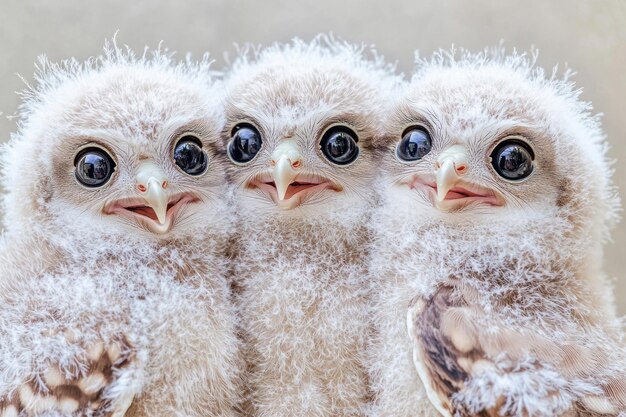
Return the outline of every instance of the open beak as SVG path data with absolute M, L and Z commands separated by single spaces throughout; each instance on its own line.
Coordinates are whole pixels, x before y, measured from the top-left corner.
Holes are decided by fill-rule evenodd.
M 326 190 L 343 191 L 342 187 L 331 180 L 320 175 L 303 172 L 304 165 L 302 155 L 296 142 L 291 140 L 284 140 L 273 151 L 270 162 L 271 167 L 269 171 L 255 177 L 246 184 L 251 188 L 259 189 L 268 195 L 279 208 L 286 210 L 293 209 L 301 204 L 308 197 Z
M 435 180 L 430 176 L 424 176 L 417 174 L 405 179 L 402 183 L 410 188 L 419 190 L 434 200 L 434 204 L 440 211 L 456 211 L 476 204 L 492 206 L 502 206 L 506 203 L 504 197 L 495 190 L 464 179 L 470 168 L 468 155 L 464 147 L 459 145 L 454 145 L 442 152 L 436 161 Z
M 201 201 L 196 195 L 190 192 L 172 194 L 168 189 L 168 181 L 163 171 L 152 162 L 144 162 L 138 169 L 135 179 L 135 186 L 138 196 L 112 201 L 106 204 L 103 210 L 105 214 L 115 214 L 140 223 L 154 233 L 161 234 L 167 233 L 173 226 L 177 213 L 186 205 Z
M 284 155 L 279 157 L 275 164 L 272 174 L 277 191 L 279 200 L 284 201 L 289 185 L 293 183 L 298 173 L 293 167 L 291 160 L 286 156 Z
M 138 190 L 142 193 L 147 206 L 153 209 L 160 224 L 165 224 L 166 220 L 169 198 L 168 192 L 166 191 L 168 183 L 167 178 L 160 168 L 150 162 L 141 165 L 138 170 L 136 177 L 136 182 Z
M 416 174 L 405 179 L 400 183 L 427 195 L 439 211 L 454 212 L 474 205 L 505 206 L 504 196 L 495 190 L 465 179 L 466 175 L 470 169 L 469 160 L 465 147 L 458 145 L 453 145 L 442 152 L 437 159 L 434 182 L 432 175 L 422 175 Z
M 445 200 L 448 193 L 460 180 L 467 172 L 469 167 L 467 153 L 464 146 L 455 145 L 442 152 L 437 161 L 436 181 L 437 189 L 437 201 L 441 202 Z
M 302 157 L 300 152 L 296 143 L 292 141 L 285 141 L 278 145 L 272 154 L 271 162 L 273 167 L 272 174 L 278 195 L 280 201 L 284 200 L 290 185 L 294 182 L 302 163 Z

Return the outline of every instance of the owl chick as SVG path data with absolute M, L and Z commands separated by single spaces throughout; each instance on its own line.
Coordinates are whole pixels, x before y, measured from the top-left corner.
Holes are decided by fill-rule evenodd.
M 239 232 L 234 254 L 233 279 L 242 322 L 248 393 L 245 408 L 248 414 L 258 416 L 346 416 L 363 415 L 361 409 L 368 399 L 367 374 L 361 355 L 366 341 L 368 286 L 366 268 L 368 232 L 367 227 L 375 165 L 370 143 L 382 133 L 381 113 L 385 99 L 384 91 L 394 85 L 393 69 L 368 50 L 319 36 L 309 44 L 299 40 L 262 49 L 251 59 L 244 53 L 234 62 L 226 83 L 226 126 L 224 134 L 228 155 L 234 164 L 228 175 L 235 187 Z
M 382 144 L 386 155 L 382 163 L 381 206 L 374 217 L 377 237 L 372 254 L 372 274 L 379 286 L 374 317 L 376 329 L 372 352 L 373 387 L 377 397 L 377 416 L 434 416 L 437 410 L 442 416 L 623 416 L 626 409 L 626 388 L 623 334 L 616 318 L 610 287 L 602 271 L 602 247 L 615 216 L 618 201 L 610 179 L 611 169 L 605 158 L 605 138 L 589 104 L 579 100 L 579 92 L 569 80 L 545 75 L 532 58 L 517 54 L 507 56 L 500 50 L 474 54 L 437 54 L 432 61 L 421 61 L 418 72 L 390 112 L 389 135 L 395 138 Z
M 26 93 L 19 129 L 4 151 L 4 202 L 6 231 L 0 253 L 0 416 L 234 416 L 238 401 L 238 343 L 235 331 L 235 313 L 226 279 L 226 251 L 231 220 L 227 209 L 225 165 L 217 156 L 223 119 L 219 88 L 212 80 L 208 59 L 176 63 L 165 50 L 139 56 L 109 43 L 103 55 L 81 64 L 73 60 L 54 65 L 42 58 L 36 77 L 36 85 Z

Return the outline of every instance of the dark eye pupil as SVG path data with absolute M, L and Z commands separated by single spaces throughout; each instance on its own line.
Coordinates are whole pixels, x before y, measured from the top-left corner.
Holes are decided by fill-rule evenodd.
M 359 153 L 359 149 L 356 143 L 356 135 L 351 132 L 341 130 L 339 131 L 335 130 L 327 132 L 322 141 L 322 150 L 325 156 L 332 162 L 341 165 L 348 164 L 355 160 Z
M 517 141 L 505 141 L 496 148 L 492 154 L 492 163 L 497 173 L 505 179 L 514 180 L 522 179 L 530 175 L 533 169 L 533 156 L 532 151 L 527 144 Z
M 77 157 L 75 165 L 75 175 L 79 182 L 88 187 L 98 187 L 104 185 L 111 176 L 114 170 L 115 164 L 106 152 L 98 149 L 88 149 L 84 151 Z
M 207 159 L 206 155 L 202 150 L 200 143 L 195 137 L 183 137 L 178 143 L 175 148 L 174 155 L 174 160 L 177 166 L 178 166 L 185 172 L 190 175 L 199 175 L 205 171 L 207 164 Z
M 406 132 L 398 146 L 397 151 L 399 158 L 408 161 L 413 161 L 421 159 L 430 152 L 432 145 L 431 139 L 428 133 L 423 128 L 412 128 Z
M 95 181 L 99 181 L 103 179 L 108 175 L 109 167 L 108 161 L 104 158 L 99 155 L 89 154 L 83 158 L 81 166 L 82 173 L 83 177 L 91 179 Z
M 250 127 L 237 127 L 228 150 L 231 157 L 235 162 L 243 163 L 248 162 L 254 158 L 261 148 L 262 142 L 260 135 L 256 130 Z
M 343 133 L 339 133 L 339 134 L 330 139 L 328 143 L 328 150 L 331 156 L 338 158 L 343 156 L 350 151 L 350 141 L 345 137 Z

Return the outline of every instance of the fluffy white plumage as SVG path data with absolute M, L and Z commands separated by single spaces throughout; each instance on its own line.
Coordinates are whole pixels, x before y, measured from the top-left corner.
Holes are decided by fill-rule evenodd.
M 567 77 L 546 76 L 530 57 L 495 50 L 477 54 L 462 52 L 460 57 L 442 51 L 430 61 L 419 60 L 417 72 L 395 104 L 388 124 L 389 140 L 385 149 L 382 178 L 378 185 L 383 201 L 373 220 L 377 236 L 372 252 L 371 279 L 378 284 L 374 315 L 376 331 L 371 350 L 372 385 L 376 396 L 375 416 L 436 416 L 433 406 L 447 416 L 623 416 L 626 405 L 624 334 L 616 317 L 610 285 L 602 270 L 602 247 L 614 220 L 618 201 L 610 179 L 612 171 L 605 157 L 605 138 L 589 104 L 579 100 L 579 92 Z M 490 155 L 498 143 L 512 136 L 530 144 L 535 153 L 534 172 L 524 181 L 505 181 L 492 169 Z M 416 162 L 401 161 L 395 152 L 404 131 L 417 125 L 429 133 L 433 149 Z M 454 187 L 442 202 L 437 197 L 438 189 L 452 181 Z M 440 173 L 449 168 L 450 175 Z
M 263 142 L 255 158 L 232 168 L 229 173 L 235 188 L 239 233 L 232 270 L 242 322 L 248 371 L 246 379 L 248 390 L 245 412 L 257 416 L 360 416 L 368 399 L 367 373 L 362 360 L 368 328 L 367 225 L 373 195 L 371 185 L 375 170 L 372 145 L 382 134 L 382 112 L 388 91 L 397 81 L 392 75 L 392 69 L 376 56 L 367 60 L 369 50 L 321 37 L 308 44 L 299 40 L 259 50 L 251 59 L 244 53 L 235 61 L 226 81 L 227 97 L 225 140 L 232 145 L 232 137 L 246 127 L 248 138 L 254 128 Z M 352 163 L 337 165 L 324 156 L 322 141 L 337 129 L 350 129 L 348 135 L 358 139 L 358 156 Z M 283 182 L 290 185 L 281 201 L 279 188 Z
M 212 78 L 208 56 L 199 62 L 174 62 L 169 53 L 160 50 L 137 57 L 129 50 L 107 43 L 103 55 L 83 63 L 72 60 L 55 65 L 42 58 L 35 76 L 36 84 L 25 91 L 18 131 L 3 151 L 3 181 L 7 191 L 3 203 L 6 230 L 0 252 L 0 415 L 5 416 L 137 416 L 236 416 L 240 360 L 225 259 L 231 224 L 227 202 L 225 167 L 216 156 L 223 119 L 220 90 Z M 83 187 L 75 176 L 76 154 L 88 145 L 109 153 L 117 166 L 108 183 L 98 188 Z M 190 176 L 177 167 L 172 158 L 178 137 L 196 136 L 209 163 L 205 174 Z M 161 209 L 142 194 L 140 172 L 163 176 L 167 182 L 155 185 L 148 179 L 146 196 L 158 186 L 166 219 L 159 225 L 155 213 Z M 112 212 L 112 201 L 128 207 Z

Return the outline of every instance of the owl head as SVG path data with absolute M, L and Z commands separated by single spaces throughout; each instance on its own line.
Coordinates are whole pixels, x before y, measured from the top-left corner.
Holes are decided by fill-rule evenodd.
M 382 119 L 388 90 L 398 82 L 393 69 L 371 50 L 321 36 L 308 43 L 299 40 L 258 50 L 248 48 L 236 59 L 226 80 L 226 121 L 223 138 L 231 164 L 230 176 L 236 188 L 235 197 L 242 207 L 255 209 L 257 213 L 271 213 L 281 216 L 303 216 L 359 207 L 368 201 L 375 169 L 372 144 L 383 132 Z
M 224 197 L 225 167 L 216 156 L 223 122 L 219 89 L 212 79 L 207 56 L 199 62 L 175 62 L 167 51 L 144 52 L 141 57 L 108 41 L 102 55 L 82 63 L 71 60 L 56 65 L 40 58 L 34 85 L 25 92 L 18 129 L 4 151 L 3 178 L 7 192 L 4 203 L 6 212 L 5 224 L 8 231 L 43 230 L 48 235 L 70 230 L 97 240 L 109 234 L 121 234 L 129 238 L 139 236 L 159 239 L 168 236 L 180 237 L 197 233 L 198 221 L 206 222 L 215 217 L 216 207 Z
M 500 49 L 474 54 L 463 51 L 459 54 L 444 52 L 437 53 L 432 60 L 419 60 L 417 70 L 409 85 L 397 98 L 389 117 L 388 139 L 383 146 L 385 155 L 383 169 L 395 204 L 417 212 L 415 216 L 439 222 L 480 226 L 485 230 L 510 227 L 520 232 L 537 224 L 561 223 L 568 230 L 581 236 L 590 232 L 604 237 L 614 217 L 617 200 L 610 178 L 612 171 L 605 157 L 605 138 L 597 118 L 590 113 L 592 106 L 580 100 L 580 92 L 569 79 L 569 73 L 560 79 L 535 66 L 536 57 L 515 53 L 507 55 Z

